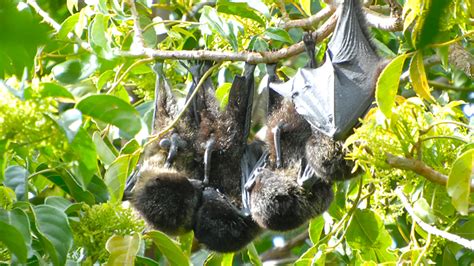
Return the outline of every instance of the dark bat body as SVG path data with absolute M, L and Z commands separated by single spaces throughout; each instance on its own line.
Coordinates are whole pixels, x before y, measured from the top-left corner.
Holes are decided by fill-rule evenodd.
M 273 230 L 284 231 L 297 228 L 313 217 L 319 215 L 327 209 L 333 198 L 331 181 L 315 177 L 310 167 L 306 162 L 305 147 L 312 137 L 310 125 L 300 116 L 296 112 L 292 103 L 284 100 L 281 106 L 275 109 L 268 119 L 266 144 L 269 148 L 268 157 L 264 166 L 255 170 L 250 187 L 250 208 L 253 219 L 262 227 Z
M 137 180 L 132 195 L 131 203 L 152 227 L 171 235 L 180 234 L 194 229 L 196 239 L 210 249 L 221 252 L 237 251 L 249 243 L 260 232 L 260 228 L 251 218 L 239 209 L 242 205 L 241 198 L 241 181 L 245 182 L 249 173 L 241 167 L 241 159 L 246 158 L 246 143 L 249 127 L 249 118 L 247 114 L 252 103 L 249 95 L 253 95 L 253 73 L 255 66 L 248 65 L 243 76 L 236 76 L 229 95 L 229 104 L 224 112 L 220 112 L 214 96 L 212 85 L 208 79 L 192 101 L 191 107 L 174 128 L 157 143 L 152 144 L 146 148 L 138 171 L 134 176 Z M 169 124 L 178 113 L 176 103 L 169 87 L 163 78 L 161 71 L 157 71 L 156 103 L 153 129 L 155 133 L 161 128 Z M 193 82 L 188 95 L 193 93 L 200 78 L 209 68 L 210 64 L 205 64 L 191 67 Z M 246 167 L 253 168 L 251 157 Z M 135 182 L 129 182 L 131 186 Z
M 211 250 L 224 253 L 237 251 L 243 248 L 254 239 L 257 234 L 261 231 L 260 227 L 255 223 L 249 215 L 245 215 L 233 205 L 229 201 L 226 196 L 215 189 L 211 187 L 206 187 L 203 192 L 202 201 L 201 205 L 196 214 L 196 222 L 194 228 L 194 233 L 197 240 Z

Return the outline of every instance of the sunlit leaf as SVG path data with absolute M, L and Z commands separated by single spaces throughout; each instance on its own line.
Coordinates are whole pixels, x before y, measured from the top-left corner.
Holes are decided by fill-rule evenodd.
M 96 147 L 97 153 L 101 161 L 108 167 L 116 158 L 116 156 L 109 147 L 104 141 L 98 132 L 94 132 L 92 139 Z
M 294 43 L 293 42 L 293 41 L 288 33 L 284 30 L 279 28 L 271 27 L 269 28 L 267 28 L 263 35 L 272 40 L 274 40 L 290 44 Z
M 0 242 L 7 247 L 9 251 L 16 256 L 21 263 L 26 263 L 27 255 L 27 247 L 24 239 L 21 233 L 14 226 L 0 220 Z
M 103 14 L 97 13 L 94 18 L 90 25 L 89 32 L 89 42 L 92 48 L 97 55 L 102 58 L 111 59 L 112 55 L 110 42 L 107 36 L 107 29 L 109 18 Z
M 434 101 L 433 97 L 431 96 L 429 87 L 424 66 L 423 59 L 421 52 L 416 52 L 411 61 L 409 69 L 410 73 L 410 78 L 412 82 L 413 87 L 416 93 L 423 98 L 429 101 Z
M 317 244 L 319 241 L 322 231 L 324 228 L 324 226 L 325 222 L 323 217 L 322 216 L 318 216 L 318 217 L 311 219 L 308 230 L 311 241 L 313 244 Z
M 238 16 L 248 18 L 257 21 L 260 25 L 264 26 L 265 22 L 261 15 L 258 12 L 258 11 L 251 7 L 249 3 L 253 1 L 230 0 L 218 0 L 216 4 L 217 10 L 218 12 L 225 13 Z
M 106 244 L 106 248 L 110 255 L 106 265 L 133 265 L 137 254 L 139 249 L 140 237 L 138 233 L 133 234 L 135 235 L 121 236 L 115 235 L 109 238 Z
M 146 234 L 150 237 L 161 252 L 172 265 L 190 265 L 189 259 L 185 256 L 178 243 L 171 239 L 163 233 L 159 231 L 151 231 Z
M 451 196 L 453 205 L 461 214 L 466 215 L 468 214 L 469 203 L 470 187 L 472 180 L 474 180 L 474 149 L 470 149 L 459 156 L 454 163 L 450 172 L 447 184 L 447 193 Z
M 306 14 L 306 15 L 311 16 L 311 2 L 313 1 L 309 0 L 299 0 L 300 5 L 303 10 Z
M 78 109 L 85 115 L 87 115 L 106 123 L 109 123 L 116 126 L 131 136 L 133 136 L 140 131 L 141 127 L 140 117 L 139 114 L 130 104 L 115 96 L 107 95 L 92 95 L 85 98 L 78 103 L 76 107 Z
M 135 166 L 138 156 L 132 155 L 121 155 L 113 162 L 107 170 L 104 176 L 104 181 L 108 188 L 112 202 L 120 202 L 122 199 L 123 193 L 125 186 L 125 182 L 127 178 L 133 170 Z
M 404 63 L 406 58 L 407 58 L 407 54 L 402 54 L 397 57 L 390 62 L 385 68 L 380 75 L 377 81 L 376 90 L 376 101 L 379 108 L 386 117 L 390 118 L 392 112 L 392 108 L 395 103 L 395 97 L 397 93 L 399 84 L 399 80 L 402 72 Z
M 59 99 L 62 101 L 73 102 L 74 98 L 74 97 L 67 89 L 60 85 L 55 83 L 41 83 L 40 86 L 41 90 L 40 91 L 42 97 L 51 97 Z
M 247 245 L 247 253 L 249 257 L 252 264 L 252 265 L 256 265 L 261 266 L 263 265 L 261 260 L 260 259 L 257 251 L 253 242 Z
M 232 83 L 223 83 L 222 85 L 218 87 L 215 93 L 217 99 L 219 103 L 220 108 L 222 109 L 227 105 L 229 96 L 230 89 L 232 85 Z

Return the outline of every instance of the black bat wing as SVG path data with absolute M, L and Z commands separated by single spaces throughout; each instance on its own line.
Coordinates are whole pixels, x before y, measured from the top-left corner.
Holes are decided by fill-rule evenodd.
M 358 121 L 358 118 L 364 114 L 373 100 L 376 73 L 380 60 L 371 42 L 365 26 L 364 18 L 359 0 L 345 0 L 340 11 L 340 17 L 326 53 L 325 63 L 317 68 L 301 68 L 294 77 L 284 84 L 271 84 L 272 88 L 285 97 L 290 97 L 295 105 L 297 112 L 303 116 L 314 128 L 335 139 L 344 139 Z

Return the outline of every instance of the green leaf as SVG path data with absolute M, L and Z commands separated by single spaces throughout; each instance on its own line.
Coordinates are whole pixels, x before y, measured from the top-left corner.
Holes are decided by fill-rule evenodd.
M 60 39 L 67 39 L 68 34 L 74 30 L 79 20 L 80 14 L 81 13 L 77 13 L 72 15 L 71 16 L 64 20 L 59 31 L 57 33 L 57 37 Z
M 28 178 L 29 174 L 28 170 L 18 165 L 13 165 L 15 166 L 10 166 L 6 169 L 5 173 L 5 177 L 4 184 L 8 187 L 14 190 L 18 201 L 26 201 L 28 194 Z
M 278 41 L 290 44 L 294 43 L 293 42 L 293 41 L 288 33 L 284 30 L 279 28 L 271 27 L 269 29 L 268 27 L 264 33 L 263 33 L 265 37 L 269 38 L 269 39 Z
M 253 1 L 231 0 L 218 0 L 216 4 L 217 10 L 218 12 L 225 13 L 237 16 L 251 19 L 258 22 L 261 26 L 265 26 L 265 21 L 262 17 L 258 12 L 258 11 L 251 7 L 249 3 Z
M 32 243 L 32 239 L 30 229 L 30 223 L 29 219 L 27 215 L 22 209 L 16 208 L 10 211 L 0 210 L 0 221 L 7 223 L 11 225 L 17 229 L 21 234 L 24 241 L 28 249 Z
M 82 115 L 80 111 L 76 109 L 70 109 L 60 114 L 59 118 L 57 119 L 57 123 L 64 132 L 70 144 L 74 139 L 76 135 L 81 127 L 82 123 Z
M 318 216 L 318 217 L 311 219 L 308 230 L 309 230 L 309 236 L 313 244 L 317 244 L 318 243 L 322 232 L 324 228 L 325 222 L 323 217 L 322 216 Z
M 159 231 L 151 231 L 147 233 L 147 236 L 151 238 L 162 254 L 164 255 L 171 265 L 190 265 L 190 261 L 188 257 L 186 257 L 179 246 L 180 245 L 171 239 L 165 234 Z
M 224 21 L 217 13 L 216 10 L 208 6 L 206 6 L 202 9 L 202 13 L 200 19 L 200 23 L 202 24 L 201 29 L 204 34 L 210 30 L 206 30 L 206 27 L 209 27 L 212 31 L 217 33 L 227 40 L 228 40 L 234 51 L 238 52 L 238 47 L 237 32 L 236 34 L 237 27 L 235 27 L 232 21 L 228 22 Z
M 45 205 L 33 206 L 36 226 L 40 240 L 54 265 L 64 265 L 66 261 L 68 253 L 73 243 L 73 237 L 71 229 L 69 225 L 67 216 L 61 211 L 54 207 Z
M 77 104 L 76 108 L 80 110 L 84 114 L 92 117 L 106 123 L 109 123 L 116 126 L 123 131 L 131 136 L 133 136 L 139 132 L 141 128 L 141 125 L 139 113 L 128 103 L 117 97 L 109 95 L 92 95 L 83 99 Z
M 410 78 L 412 82 L 413 87 L 416 93 L 423 98 L 431 102 L 435 101 L 434 100 L 430 93 L 430 89 L 429 88 L 425 70 L 423 61 L 423 57 L 421 52 L 416 52 L 411 61 L 409 68 L 410 74 Z
M 0 220 L 0 240 L 8 249 L 12 254 L 14 254 L 21 263 L 26 263 L 27 257 L 27 252 L 28 252 L 26 244 L 22 234 L 13 226 Z
M 138 156 L 134 155 L 121 155 L 113 162 L 107 170 L 104 177 L 104 181 L 108 188 L 110 196 L 112 202 L 121 202 L 125 185 L 126 180 L 133 170 L 137 161 Z
M 47 170 L 43 164 L 41 167 L 38 167 L 37 171 L 42 171 L 42 175 L 52 182 L 58 186 L 67 193 L 71 195 L 76 201 L 81 202 L 85 202 L 88 204 L 95 204 L 94 196 L 90 192 L 86 191 L 70 173 L 64 170 L 59 172 L 54 170 Z
M 108 240 L 106 244 L 106 249 L 110 254 L 109 258 L 106 265 L 133 265 L 137 254 L 139 250 L 140 236 L 137 232 L 133 235 L 121 236 L 115 235 L 111 236 Z
M 395 101 L 395 97 L 397 93 L 399 84 L 399 80 L 402 72 L 404 63 L 406 58 L 407 58 L 407 54 L 402 54 L 397 57 L 390 62 L 385 68 L 380 75 L 377 81 L 376 90 L 376 101 L 379 108 L 386 117 L 390 118 Z
M 40 92 L 42 97 L 51 97 L 56 98 L 62 101 L 63 102 L 73 102 L 74 98 L 74 96 L 65 88 L 55 83 L 40 83 Z
M 67 7 L 68 11 L 72 14 L 74 13 L 74 9 L 78 10 L 78 4 L 79 0 L 67 0 Z
M 75 175 L 76 179 L 84 189 L 89 182 L 92 177 L 97 171 L 97 155 L 94 144 L 91 138 L 87 132 L 84 128 L 80 127 L 66 154 L 65 154 L 64 158 L 69 161 L 77 161 L 79 164 L 74 166 L 76 171 Z
M 357 209 L 354 214 L 350 223 L 347 229 L 346 238 L 347 242 L 351 248 L 361 250 L 368 248 L 384 249 L 388 248 L 392 244 L 392 240 L 383 223 L 380 217 L 374 212 L 370 210 L 366 209 L 363 210 Z
M 112 59 L 112 53 L 111 49 L 110 42 L 106 34 L 107 32 L 108 21 L 109 19 L 108 17 L 103 15 L 104 14 L 97 13 L 91 23 L 89 31 L 89 42 L 92 48 L 96 54 L 100 57 L 107 59 Z
M 299 0 L 300 5 L 304 12 L 305 12 L 307 16 L 311 16 L 311 2 L 313 1 L 309 0 Z
M 45 205 L 51 206 L 56 208 L 61 211 L 64 212 L 68 209 L 68 207 L 72 205 L 72 203 L 68 200 L 62 197 L 56 196 L 50 196 L 45 199 Z
M 421 198 L 415 202 L 413 206 L 414 211 L 416 215 L 422 219 L 425 222 L 429 224 L 434 224 L 436 221 L 436 217 L 433 211 L 428 203 L 425 198 Z
M 94 195 L 95 199 L 95 202 L 98 203 L 107 202 L 109 199 L 109 194 L 107 185 L 104 182 L 101 178 L 96 175 L 94 175 L 91 180 L 87 186 L 87 190 Z
M 93 135 L 92 139 L 95 145 L 97 153 L 100 159 L 105 165 L 107 167 L 116 159 L 115 155 L 109 147 L 104 141 L 100 135 L 101 134 L 97 131 L 93 133 Z
M 217 99 L 219 103 L 220 108 L 223 109 L 224 109 L 228 102 L 229 94 L 232 83 L 224 83 L 219 87 L 218 87 L 215 93 Z
M 178 237 L 178 241 L 180 244 L 182 250 L 186 256 L 190 257 L 191 255 L 192 248 L 194 237 L 194 233 L 192 230 L 188 232 L 179 236 Z
M 469 202 L 470 188 L 471 183 L 474 178 L 474 149 L 470 149 L 459 156 L 454 163 L 448 178 L 447 187 L 447 191 L 451 198 L 452 203 L 455 208 L 459 212 L 463 215 L 468 215 Z
M 81 61 L 76 59 L 72 59 L 74 60 L 68 60 L 56 65 L 52 68 L 52 73 L 55 79 L 62 83 L 69 84 L 77 83 L 77 82 L 81 80 L 82 72 L 82 68 Z
M 267 42 L 260 37 L 258 36 L 253 36 L 248 46 L 248 50 L 252 51 L 261 52 L 267 51 L 269 50 L 269 46 Z
M 253 265 L 261 266 L 263 265 L 259 257 L 259 255 L 252 241 L 251 243 L 247 245 L 247 253 L 252 264 Z

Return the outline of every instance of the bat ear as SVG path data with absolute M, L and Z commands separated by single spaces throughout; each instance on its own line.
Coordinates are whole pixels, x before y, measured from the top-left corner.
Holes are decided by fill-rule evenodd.
M 269 83 L 269 87 L 284 97 L 290 97 L 292 93 L 293 81 L 293 79 L 290 79 L 290 80 L 284 83 L 275 83 L 273 82 Z

